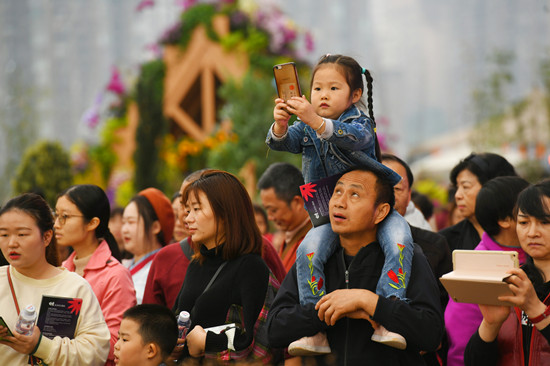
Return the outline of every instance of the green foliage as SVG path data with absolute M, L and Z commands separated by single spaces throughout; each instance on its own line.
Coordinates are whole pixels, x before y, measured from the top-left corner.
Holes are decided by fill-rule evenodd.
M 13 184 L 14 191 L 18 194 L 34 191 L 43 193 L 44 197 L 53 208 L 57 197 L 60 192 L 72 185 L 73 179 L 71 172 L 70 159 L 68 152 L 64 150 L 59 142 L 55 142 L 43 141 L 29 148 L 24 155 L 21 165 L 18 168 Z
M 272 163 L 278 161 L 286 161 L 299 165 L 302 156 L 285 152 L 269 151 L 264 141 L 269 127 L 272 123 L 275 92 L 271 79 L 264 76 L 260 77 L 249 71 L 240 82 L 228 82 L 221 87 L 219 91 L 220 97 L 226 100 L 226 104 L 221 111 L 222 117 L 230 119 L 233 123 L 233 130 L 238 136 L 238 141 L 224 144 L 209 153 L 208 166 L 215 167 L 236 173 L 248 162 L 254 162 L 258 172 L 262 172 Z
M 127 125 L 127 120 L 124 116 L 119 118 L 114 117 L 107 120 L 100 134 L 100 144 L 92 147 L 90 150 L 90 159 L 99 164 L 101 171 L 101 175 L 104 183 L 106 185 L 112 172 L 113 168 L 117 161 L 117 157 L 115 153 L 111 148 L 118 140 L 115 134 L 116 131 Z
M 186 48 L 190 40 L 193 31 L 197 26 L 202 25 L 205 27 L 208 37 L 217 42 L 218 37 L 212 26 L 212 20 L 217 11 L 214 6 L 210 4 L 197 4 L 182 13 L 181 20 L 181 32 L 178 44 L 182 49 Z
M 3 149 L 1 168 L 0 173 L 3 178 L 0 184 L 0 202 L 5 201 L 12 193 L 12 188 L 9 182 L 14 178 L 16 170 L 26 149 L 36 140 L 37 132 L 37 124 L 39 120 L 35 100 L 39 98 L 41 93 L 33 88 L 28 86 L 22 71 L 18 68 L 12 73 L 7 73 L 6 82 L 6 87 L 7 93 L 4 97 L 11 102 L 5 103 L 5 107 L 0 109 L 0 143 Z
M 136 88 L 136 99 L 140 118 L 136 133 L 136 150 L 134 154 L 135 167 L 134 188 L 138 191 L 148 187 L 156 187 L 162 190 L 162 185 L 159 179 L 159 172 L 161 171 L 163 162 L 159 157 L 159 153 L 168 124 L 163 114 L 163 87 L 165 70 L 165 66 L 162 60 L 155 60 L 143 65 L 141 72 Z

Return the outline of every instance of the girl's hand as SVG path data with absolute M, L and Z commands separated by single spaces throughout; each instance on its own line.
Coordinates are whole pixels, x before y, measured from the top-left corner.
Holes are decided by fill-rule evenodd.
M 273 113 L 274 119 L 277 127 L 282 127 L 286 130 L 290 118 L 290 114 L 287 111 L 288 106 L 284 101 L 283 99 L 277 98 L 275 101 L 275 105 Z
M 13 331 L 13 336 L 7 336 L 7 328 L 0 326 L 0 337 L 4 339 L 0 343 L 1 344 L 8 346 L 15 350 L 17 352 L 23 354 L 30 354 L 35 348 L 41 336 L 41 332 L 39 328 L 35 324 L 32 336 L 27 336 L 23 335 Z
M 186 337 L 186 341 L 189 353 L 192 357 L 200 357 L 204 355 L 205 346 L 206 340 L 206 332 L 201 326 L 197 325 L 193 329 L 190 333 L 188 333 Z
M 302 121 L 315 130 L 319 128 L 323 122 L 322 118 L 316 113 L 314 108 L 304 95 L 301 97 L 293 97 L 287 101 L 288 111 L 296 115 Z

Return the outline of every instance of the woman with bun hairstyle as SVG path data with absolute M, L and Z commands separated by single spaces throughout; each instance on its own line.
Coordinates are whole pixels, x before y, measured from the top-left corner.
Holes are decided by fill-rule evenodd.
M 109 330 L 105 321 L 98 301 L 90 286 L 84 278 L 58 265 L 56 242 L 54 235 L 54 220 L 51 208 L 42 197 L 33 193 L 26 193 L 11 199 L 0 210 L 0 248 L 10 265 L 0 268 L 0 314 L 14 335 L 9 337 L 7 328 L 0 326 L 0 365 L 28 365 L 30 355 L 42 360 L 44 364 L 60 366 L 67 365 L 104 365 L 109 353 Z M 73 338 L 57 336 L 49 338 L 42 334 L 42 330 L 35 324 L 32 335 L 23 335 L 15 332 L 19 312 L 25 307 L 31 304 L 38 310 L 41 306 L 43 295 L 77 299 L 81 299 L 81 306 L 78 312 L 78 320 Z
M 129 263 L 129 268 L 134 284 L 138 304 L 143 303 L 143 297 L 148 275 L 153 260 L 161 248 L 172 242 L 175 218 L 171 202 L 161 191 L 155 188 L 146 188 L 132 198 L 124 210 L 122 232 L 124 248 L 135 256 Z
M 63 266 L 69 270 L 78 274 L 89 282 L 99 302 L 111 335 L 109 355 L 107 365 L 114 365 L 114 346 L 118 338 L 118 332 L 124 311 L 136 304 L 135 292 L 130 272 L 119 262 L 120 254 L 117 242 L 108 227 L 110 215 L 110 204 L 104 191 L 99 186 L 88 184 L 73 186 L 61 193 L 57 201 L 55 209 L 56 220 L 54 225 L 56 242 L 61 246 L 73 248 L 73 253 L 63 262 Z

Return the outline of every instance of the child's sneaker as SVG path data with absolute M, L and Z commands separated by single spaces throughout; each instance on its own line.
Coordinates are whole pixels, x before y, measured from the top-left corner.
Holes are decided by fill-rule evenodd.
M 386 328 L 380 325 L 375 329 L 371 339 L 373 341 L 378 342 L 397 349 L 404 350 L 407 345 L 405 338 L 401 335 L 397 333 L 388 331 Z
M 332 353 L 325 333 L 320 332 L 315 335 L 308 337 L 304 337 L 298 340 L 291 343 L 288 348 L 288 353 L 293 356 L 310 356 L 327 354 Z

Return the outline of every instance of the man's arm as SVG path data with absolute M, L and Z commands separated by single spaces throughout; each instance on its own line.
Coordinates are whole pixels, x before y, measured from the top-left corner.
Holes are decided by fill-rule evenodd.
M 325 329 L 326 325 L 320 321 L 315 308 L 315 304 L 309 304 L 305 306 L 300 306 L 296 276 L 296 269 L 294 265 L 286 276 L 278 292 L 268 315 L 267 324 L 268 328 L 269 342 L 272 347 L 281 348 L 287 347 L 290 343 L 305 336 L 311 336 Z
M 361 319 L 370 320 L 371 315 L 375 312 L 379 296 L 371 291 L 364 289 L 357 289 L 344 289 L 336 290 L 322 297 L 314 308 L 318 311 L 318 317 L 328 325 L 334 325 L 340 318 L 347 317 L 357 319 Z

